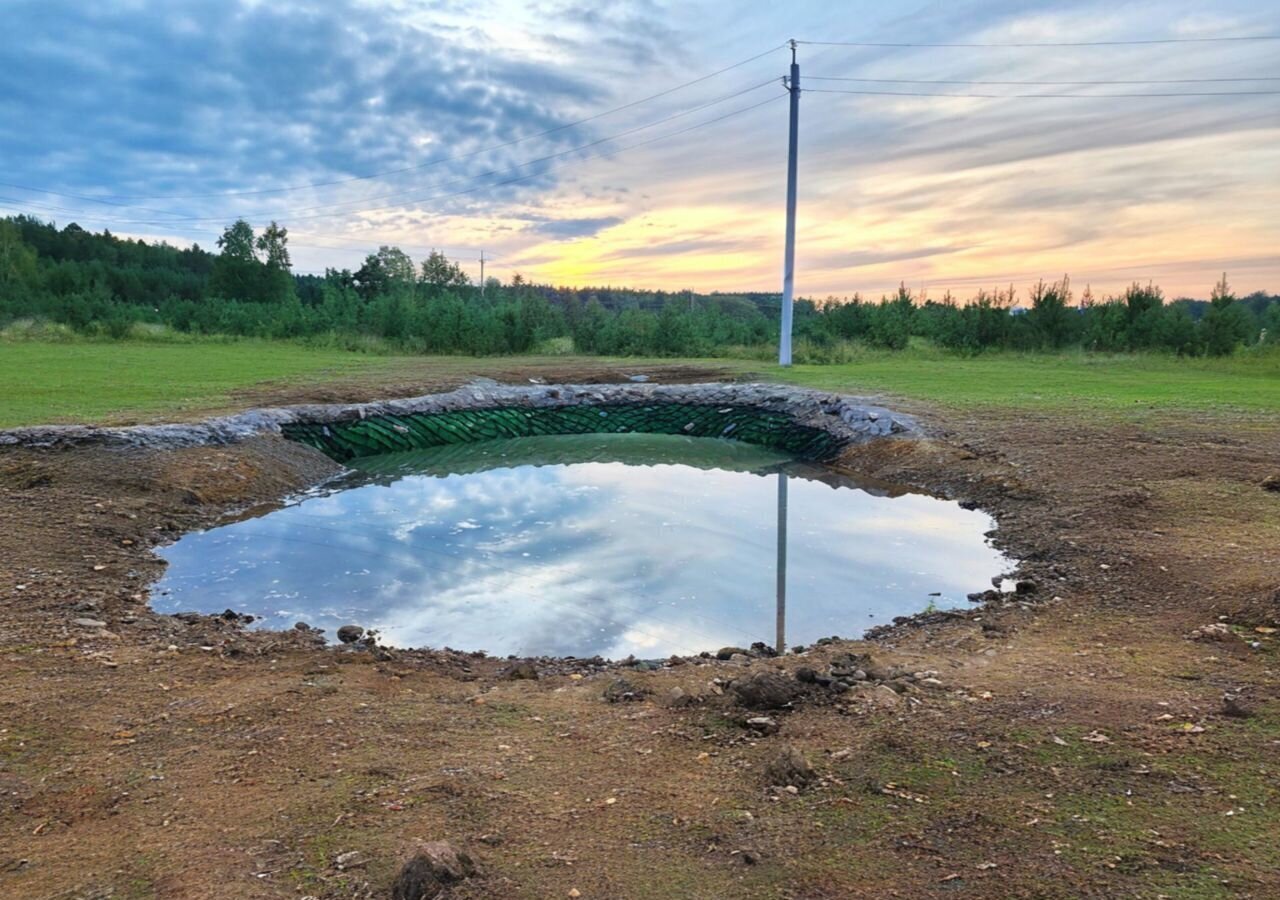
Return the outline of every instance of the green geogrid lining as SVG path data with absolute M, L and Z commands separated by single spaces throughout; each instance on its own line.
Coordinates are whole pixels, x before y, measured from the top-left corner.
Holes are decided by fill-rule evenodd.
M 798 424 L 786 415 L 747 407 L 691 404 L 604 404 L 546 408 L 489 408 L 398 416 L 388 415 L 335 423 L 293 424 L 282 426 L 285 437 L 312 446 L 340 462 L 371 455 L 492 439 L 544 435 L 632 432 L 730 438 L 764 446 L 806 459 L 826 459 L 838 453 L 844 442 L 820 428 Z

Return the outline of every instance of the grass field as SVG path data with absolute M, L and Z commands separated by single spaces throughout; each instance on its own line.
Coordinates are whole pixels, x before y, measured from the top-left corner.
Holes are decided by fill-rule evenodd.
M 39 423 L 86 422 L 109 420 L 122 413 L 139 414 L 214 408 L 225 404 L 232 390 L 271 380 L 343 378 L 377 364 L 387 365 L 387 360 L 338 351 L 316 350 L 290 344 L 257 342 L 169 344 L 138 342 L 102 343 L 20 342 L 0 342 L 0 428 Z
M 1280 352 L 1254 353 L 1223 359 L 1185 359 L 1153 354 L 1096 355 L 1077 352 L 1060 354 L 993 354 L 968 359 L 930 350 L 912 350 L 902 353 L 868 352 L 858 361 L 833 365 L 797 365 L 789 371 L 770 366 L 764 370 L 770 377 L 818 388 L 847 391 L 866 390 L 960 407 L 994 406 L 1051 409 L 1123 410 L 1137 408 L 1204 410 L 1226 409 L 1280 411 Z
M 571 367 L 610 361 L 569 357 L 540 357 L 532 359 L 380 356 L 257 341 L 192 343 L 0 341 L 0 428 L 43 423 L 106 422 L 217 410 L 236 405 L 234 393 L 267 383 L 315 383 L 359 380 L 388 385 L 527 365 Z M 1280 411 L 1280 353 L 1250 354 L 1222 360 L 1190 360 L 1150 355 L 1097 356 L 1084 354 L 1040 355 L 996 354 L 969 359 L 918 348 L 900 353 L 866 351 L 854 361 L 832 365 L 805 365 L 786 370 L 760 362 L 721 360 L 707 362 L 737 372 L 831 390 L 871 392 L 958 407 L 990 406 L 1109 411 L 1144 409 Z M 624 360 L 622 366 L 644 361 Z

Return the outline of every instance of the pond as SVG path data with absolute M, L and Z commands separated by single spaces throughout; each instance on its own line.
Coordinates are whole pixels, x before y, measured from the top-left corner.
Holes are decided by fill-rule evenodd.
M 853 637 L 896 616 L 958 606 L 1012 565 L 983 535 L 995 526 L 989 516 L 931 496 L 855 481 L 823 467 L 742 442 L 668 435 L 598 434 L 503 439 L 355 459 L 349 473 L 264 515 L 190 534 L 158 552 L 170 563 L 151 600 L 159 612 L 235 610 L 258 617 L 254 627 L 288 628 L 301 619 L 332 634 L 344 623 L 375 628 L 391 646 L 484 650 L 495 655 L 659 658 L 733 646 L 806 644 L 833 633 Z

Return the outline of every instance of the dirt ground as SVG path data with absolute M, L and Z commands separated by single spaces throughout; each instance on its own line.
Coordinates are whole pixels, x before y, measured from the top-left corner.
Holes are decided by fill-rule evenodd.
M 95 449 L 0 452 L 0 896 L 18 898 L 388 898 L 396 872 L 421 840 L 448 840 L 474 857 L 479 873 L 447 895 L 454 898 L 1280 897 L 1280 631 L 1280 494 L 1261 485 L 1280 471 L 1280 422 L 1222 415 L 1098 418 L 1006 411 L 981 414 L 915 407 L 936 436 L 848 454 L 844 468 L 978 502 L 999 520 L 998 543 L 1022 561 L 1028 593 L 892 629 L 872 641 L 838 643 L 778 659 L 696 660 L 645 672 L 539 660 L 539 679 L 510 679 L 508 662 L 460 654 L 318 647 L 310 634 L 251 632 L 231 620 L 158 617 L 147 610 L 147 585 L 162 569 L 149 550 L 189 529 L 260 509 L 334 469 L 318 453 L 274 439 L 165 453 Z M 826 671 L 849 653 L 874 677 L 845 693 L 802 684 L 790 709 L 759 711 L 740 707 L 731 683 L 764 672 Z M 451 386 L 362 382 L 313 394 L 300 387 L 255 392 L 244 404 L 363 399 Z M 788 787 L 769 768 L 787 746 L 801 752 L 814 771 Z M 551 365 L 535 374 L 548 381 L 614 379 L 613 370 L 560 372 Z M 602 694 L 621 674 L 644 696 L 635 702 L 607 703 Z M 714 371 L 652 371 L 661 380 L 715 378 Z

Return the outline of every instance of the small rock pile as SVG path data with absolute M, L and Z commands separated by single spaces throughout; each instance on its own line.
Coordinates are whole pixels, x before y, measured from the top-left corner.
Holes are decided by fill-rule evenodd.
M 441 895 L 446 889 L 476 875 L 476 867 L 468 854 L 443 841 L 432 841 L 420 845 L 415 854 L 401 869 L 393 885 L 391 895 L 392 900 L 433 900 Z

